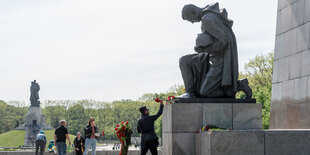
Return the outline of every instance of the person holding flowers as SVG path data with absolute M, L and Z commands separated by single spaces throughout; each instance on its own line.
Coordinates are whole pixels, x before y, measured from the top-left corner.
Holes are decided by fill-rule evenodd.
M 146 155 L 149 149 L 151 151 L 152 155 L 156 155 L 158 154 L 157 150 L 158 144 L 159 146 L 158 138 L 155 132 L 154 126 L 154 122 L 162 115 L 163 109 L 164 108 L 163 101 L 157 98 L 156 100 L 158 100 L 155 102 L 160 102 L 160 108 L 157 114 L 153 115 L 149 115 L 149 109 L 145 106 L 140 107 L 139 111 L 141 112 L 142 116 L 138 123 L 137 127 L 138 133 L 141 133 L 141 155 Z
M 97 137 L 100 136 L 100 135 L 97 128 L 95 124 L 95 120 L 92 116 L 89 121 L 87 126 L 84 128 L 86 140 L 85 141 L 85 149 L 83 155 L 87 155 L 88 152 L 91 147 L 92 149 L 92 155 L 96 155 L 96 151 Z

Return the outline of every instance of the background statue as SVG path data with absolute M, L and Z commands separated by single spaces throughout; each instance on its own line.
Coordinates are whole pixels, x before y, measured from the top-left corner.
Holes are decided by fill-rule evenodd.
M 31 92 L 30 100 L 31 102 L 31 107 L 40 107 L 39 95 L 38 91 L 39 93 L 40 88 L 39 84 L 35 81 L 37 80 L 35 80 L 31 82 L 30 92 Z
M 252 93 L 251 89 L 248 85 L 247 79 L 238 80 L 238 56 L 236 39 L 232 29 L 233 21 L 228 18 L 226 9 L 219 9 L 219 4 L 215 3 L 202 8 L 196 6 L 192 4 L 186 5 L 183 7 L 182 14 L 182 18 L 193 23 L 197 22 L 201 22 L 201 27 L 202 33 L 197 35 L 196 44 L 194 50 L 198 53 L 184 56 L 180 58 L 180 68 L 184 82 L 186 93 L 179 97 L 188 98 L 202 97 L 209 98 L 235 98 L 236 92 L 241 90 L 246 93 L 246 98 L 251 98 Z

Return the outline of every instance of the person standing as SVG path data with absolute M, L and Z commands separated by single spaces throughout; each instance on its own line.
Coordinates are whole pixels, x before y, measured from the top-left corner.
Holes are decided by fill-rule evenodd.
M 42 129 L 37 135 L 35 143 L 36 149 L 35 155 L 38 155 L 38 151 L 40 147 L 40 155 L 44 155 L 43 154 L 46 144 L 46 138 L 45 133 Z
M 66 122 L 65 120 L 61 120 L 60 123 L 60 125 L 55 131 L 54 139 L 58 154 L 59 155 L 66 155 L 67 149 L 66 143 L 66 139 L 68 139 L 69 143 L 69 147 L 71 145 L 71 141 L 68 135 L 68 131 L 66 127 Z
M 160 101 L 160 108 L 157 114 L 155 115 L 149 115 L 149 110 L 146 106 L 140 107 L 139 111 L 141 112 L 142 116 L 138 123 L 137 127 L 138 133 L 141 133 L 141 155 L 146 155 L 149 149 L 151 151 L 152 155 L 156 155 L 158 154 L 157 150 L 158 144 L 159 146 L 158 138 L 155 132 L 154 126 L 154 122 L 162 115 L 163 109 L 164 108 L 163 101 Z
M 83 137 L 81 137 L 81 133 L 79 132 L 77 132 L 76 136 L 77 136 L 74 140 L 73 144 L 74 144 L 76 155 L 82 155 L 84 150 L 84 145 L 85 141 Z
M 96 150 L 97 138 L 99 135 L 98 129 L 97 128 L 95 124 L 95 119 L 92 117 L 91 117 L 88 123 L 88 125 L 84 128 L 86 140 L 85 141 L 85 149 L 83 155 L 87 155 L 88 152 L 91 147 L 92 149 L 92 155 L 96 155 Z

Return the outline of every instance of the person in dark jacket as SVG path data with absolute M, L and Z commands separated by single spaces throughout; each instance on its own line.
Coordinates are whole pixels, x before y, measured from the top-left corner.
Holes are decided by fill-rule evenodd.
M 73 144 L 74 144 L 76 155 L 82 155 L 85 148 L 84 147 L 85 141 L 83 137 L 82 137 L 80 132 L 77 132 L 76 136 L 77 136 L 74 140 Z
M 160 108 L 157 114 L 155 115 L 149 115 L 149 109 L 148 109 L 144 106 L 139 109 L 142 115 L 141 119 L 138 121 L 138 125 L 137 127 L 138 133 L 141 133 L 141 155 L 146 155 L 149 149 L 151 151 L 152 155 L 156 155 L 158 154 L 157 149 L 158 145 L 159 145 L 157 136 L 154 129 L 154 123 L 162 114 L 164 106 L 162 100 L 160 103 Z
M 95 120 L 92 116 L 89 121 L 87 126 L 84 128 L 85 134 L 85 149 L 83 155 L 87 155 L 88 152 L 91 147 L 92 149 L 92 155 L 96 155 L 96 151 L 97 137 L 100 135 L 97 128 L 95 124 Z
M 39 134 L 38 133 L 36 139 L 35 143 L 36 151 L 35 150 L 35 155 L 38 155 L 39 147 L 40 149 L 40 155 L 44 155 L 43 154 L 46 144 L 46 138 L 45 133 L 42 129 Z

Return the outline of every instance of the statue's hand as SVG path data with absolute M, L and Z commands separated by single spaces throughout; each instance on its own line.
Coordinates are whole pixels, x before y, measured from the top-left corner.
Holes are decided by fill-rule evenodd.
M 195 47 L 194 48 L 195 52 L 199 53 L 203 53 L 204 51 L 204 49 L 203 48 Z

